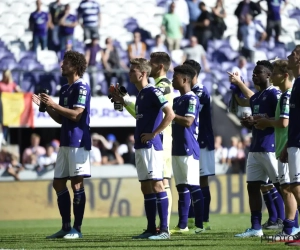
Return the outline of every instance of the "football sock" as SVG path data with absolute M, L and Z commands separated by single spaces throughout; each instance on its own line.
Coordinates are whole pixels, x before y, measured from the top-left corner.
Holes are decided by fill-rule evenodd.
M 209 186 L 206 186 L 201 188 L 203 196 L 204 202 L 203 216 L 203 220 L 204 222 L 208 222 L 209 220 L 209 214 L 210 208 L 211 196 Z
M 144 197 L 144 203 L 145 211 L 147 219 L 147 230 L 151 232 L 155 232 L 156 230 L 156 225 L 155 221 L 156 219 L 157 201 L 156 194 L 154 193 L 150 194 L 145 194 Z
M 251 211 L 251 223 L 252 227 L 250 228 L 257 230 L 261 229 L 261 228 L 262 212 L 260 211 Z
M 81 232 L 81 227 L 84 214 L 85 207 L 86 201 L 86 197 L 84 189 L 84 187 L 83 187 L 78 190 L 74 191 L 73 208 L 74 217 L 75 217 L 74 223 L 73 227 L 79 232 Z
M 177 185 L 177 189 L 179 197 L 178 204 L 178 210 L 179 218 L 178 227 L 182 229 L 186 228 L 187 227 L 188 217 L 190 202 L 190 193 L 188 187 L 185 185 Z
M 266 191 L 268 192 L 264 192 L 263 195 L 264 201 L 266 205 L 268 212 L 269 216 L 269 220 L 273 222 L 276 222 L 278 217 L 277 215 L 277 211 L 273 200 L 272 197 L 272 195 L 270 191 Z
M 295 222 L 296 221 L 292 220 L 285 219 L 283 222 L 284 227 L 283 228 L 283 232 L 289 235 L 293 234 L 292 233 L 292 230 L 294 226 Z
M 172 211 L 172 195 L 171 191 L 170 186 L 165 186 L 165 190 L 167 194 L 168 198 L 168 228 L 170 224 L 170 219 Z
M 157 209 L 160 220 L 160 231 L 167 231 L 168 229 L 168 199 L 167 192 L 163 191 L 165 192 L 162 192 L 156 193 L 157 203 Z
M 193 206 L 193 202 L 191 198 L 190 200 L 190 204 L 188 218 L 195 218 L 194 207 Z
M 204 201 L 202 191 L 199 185 L 189 185 L 189 189 L 193 202 L 194 211 L 195 215 L 195 223 L 196 227 L 201 228 L 203 228 L 203 219 Z
M 297 228 L 299 227 L 298 217 L 299 213 L 297 209 L 296 212 L 296 214 L 294 220 L 294 227 Z
M 65 231 L 70 231 L 71 227 L 70 222 L 71 224 L 71 200 L 69 192 L 67 188 L 66 189 L 57 193 L 57 198 L 58 206 L 62 220 L 62 229 Z
M 277 211 L 277 217 L 283 221 L 285 219 L 285 215 L 284 204 L 281 194 L 277 191 L 280 189 L 279 185 L 273 184 L 277 187 L 275 187 L 270 191 L 272 195 L 273 200 Z

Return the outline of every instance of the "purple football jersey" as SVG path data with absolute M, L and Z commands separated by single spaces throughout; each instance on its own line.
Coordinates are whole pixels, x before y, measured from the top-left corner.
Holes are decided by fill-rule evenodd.
M 33 28 L 33 31 L 34 35 L 43 36 L 47 35 L 48 16 L 48 13 L 44 12 L 40 12 L 34 11 L 36 12 L 31 13 L 29 20 L 29 21 Z

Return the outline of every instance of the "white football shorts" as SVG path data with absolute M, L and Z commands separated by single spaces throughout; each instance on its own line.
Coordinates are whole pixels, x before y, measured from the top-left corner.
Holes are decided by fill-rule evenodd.
M 247 182 L 261 181 L 262 182 L 267 183 L 269 179 L 274 183 L 278 183 L 279 182 L 278 177 L 278 165 L 276 157 L 274 152 L 249 152 L 247 160 L 246 172 L 247 178 Z
M 196 185 L 200 185 L 199 180 L 199 160 L 194 159 L 193 155 L 189 156 L 172 156 L 172 161 L 173 175 L 175 180 L 175 184 L 177 185 L 182 184 Z
M 200 168 L 200 177 L 205 176 L 210 176 L 215 175 L 215 150 L 209 150 L 206 148 L 201 148 L 200 151 L 200 156 L 199 160 Z
M 56 163 L 54 170 L 54 178 L 58 179 L 79 176 L 87 177 L 91 177 L 90 153 L 90 151 L 82 147 L 80 148 L 70 147 L 66 147 L 62 146 L 64 147 L 60 147 L 58 153 Z
M 287 148 L 288 156 L 289 173 L 290 177 L 290 183 L 300 183 L 300 149 L 296 147 L 289 147 L 291 148 Z
M 282 163 L 278 158 L 278 174 L 279 182 L 281 185 L 285 184 L 289 184 L 290 182 L 289 168 L 289 164 L 287 163 Z
M 135 160 L 137 172 L 138 177 L 139 181 L 156 180 L 162 180 L 163 178 L 164 160 L 163 155 L 163 151 L 156 151 L 153 146 L 150 148 L 135 149 Z

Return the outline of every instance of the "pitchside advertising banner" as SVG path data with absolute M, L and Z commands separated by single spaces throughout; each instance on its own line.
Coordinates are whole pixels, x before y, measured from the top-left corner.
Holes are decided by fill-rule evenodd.
M 140 184 L 136 178 L 131 177 L 129 178 L 113 178 L 91 179 L 86 179 L 85 186 L 87 201 L 85 212 L 85 218 L 109 217 L 128 216 L 144 216 L 143 196 L 140 190 Z M 0 182 L 0 212 L 0 220 L 50 219 L 56 219 L 60 218 L 57 206 L 57 198 L 52 186 L 52 181 Z M 249 213 L 248 198 L 245 175 L 222 175 L 210 177 L 211 202 L 211 214 Z M 173 179 L 171 185 L 173 197 L 173 204 L 172 211 L 177 217 L 177 204 L 178 196 Z
M 111 102 L 107 97 L 96 97 L 91 99 L 91 103 L 90 114 L 91 112 L 90 121 L 90 127 L 135 127 L 136 120 L 129 114 L 125 108 L 124 108 L 123 112 L 118 111 L 114 110 L 113 104 Z M 34 105 L 34 119 L 33 121 L 34 127 L 60 127 L 60 125 L 53 121 L 47 113 L 42 113 L 38 111 L 38 106 Z M 58 103 L 58 98 L 53 98 L 54 101 Z

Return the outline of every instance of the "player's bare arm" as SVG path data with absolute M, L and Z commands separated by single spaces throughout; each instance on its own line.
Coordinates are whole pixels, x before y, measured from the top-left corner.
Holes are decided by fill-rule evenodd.
M 178 124 L 184 127 L 190 127 L 192 124 L 195 118 L 192 116 L 180 116 L 176 114 L 175 115 L 174 121 Z
M 76 107 L 75 107 L 72 109 L 65 108 L 54 102 L 51 97 L 44 93 L 40 95 L 40 97 L 41 101 L 45 103 L 47 107 L 49 107 L 51 108 L 60 115 L 65 117 L 75 122 L 77 122 L 79 121 L 81 117 L 83 112 L 84 112 L 84 108 Z M 47 109 L 48 111 L 48 108 Z
M 256 120 L 256 122 L 255 127 L 258 129 L 264 129 L 268 127 L 281 128 L 286 128 L 288 126 L 289 120 L 290 119 L 285 118 L 281 118 L 276 120 L 271 118 L 263 118 Z
M 159 126 L 151 133 L 145 133 L 141 134 L 141 141 L 144 143 L 148 143 L 146 142 L 152 139 L 157 135 L 163 131 L 171 122 L 174 119 L 175 115 L 173 110 L 169 104 L 162 109 L 162 110 L 164 113 L 165 114 L 163 119 Z

